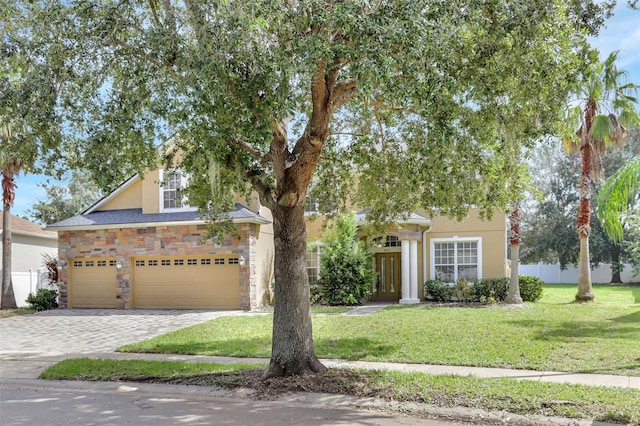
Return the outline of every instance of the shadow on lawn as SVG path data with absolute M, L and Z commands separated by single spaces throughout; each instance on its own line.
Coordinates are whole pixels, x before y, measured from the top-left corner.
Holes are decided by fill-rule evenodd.
M 578 321 L 566 321 L 549 328 L 549 323 L 543 320 L 522 320 L 510 321 L 510 323 L 520 327 L 526 327 L 534 330 L 534 338 L 537 340 L 551 340 L 563 342 L 568 342 L 583 338 L 620 339 L 631 339 L 640 334 L 640 331 L 636 324 L 640 321 L 640 310 L 638 312 L 615 318 L 610 319 L 608 323 L 592 323 L 588 324 Z M 621 324 L 613 324 L 611 323 L 623 323 Z
M 156 343 L 143 349 L 129 350 L 125 347 L 117 349 L 122 352 L 138 352 L 168 354 L 237 357 L 242 358 L 269 358 L 271 354 L 271 339 L 263 340 L 235 339 L 237 340 L 188 342 L 183 344 L 169 343 Z M 335 358 L 353 360 L 361 360 L 367 357 L 375 357 L 388 354 L 396 350 L 394 346 L 378 341 L 364 338 L 350 338 L 330 339 L 324 338 L 314 339 L 314 346 L 317 356 L 321 358 Z

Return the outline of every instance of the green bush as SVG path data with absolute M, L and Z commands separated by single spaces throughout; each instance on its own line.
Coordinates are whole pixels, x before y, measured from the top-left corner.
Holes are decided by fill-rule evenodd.
M 36 311 L 41 311 L 53 309 L 58 308 L 57 298 L 58 294 L 57 290 L 51 289 L 42 288 L 38 289 L 35 295 L 31 294 L 27 297 L 26 302 L 30 304 L 32 309 Z
M 520 294 L 523 301 L 529 302 L 533 302 L 537 301 L 541 298 L 543 289 L 544 282 L 540 278 L 532 276 L 519 276 L 519 280 Z
M 473 295 L 475 300 L 488 301 L 503 302 L 507 295 L 509 283 L 509 279 L 505 277 L 501 277 L 497 278 L 483 278 L 475 282 L 472 288 Z
M 357 241 L 357 225 L 354 213 L 340 217 L 325 240 L 325 244 L 322 249 L 320 260 L 320 279 L 318 284 L 321 288 L 313 290 L 315 295 L 321 294 L 319 302 L 331 305 L 356 305 L 362 303 L 371 293 L 372 284 L 376 276 L 371 267 L 372 255 L 367 249 L 364 243 Z
M 429 280 L 425 282 L 423 287 L 425 299 L 428 299 L 440 302 L 445 302 L 450 300 L 454 293 L 454 289 L 450 287 L 447 283 L 437 279 Z

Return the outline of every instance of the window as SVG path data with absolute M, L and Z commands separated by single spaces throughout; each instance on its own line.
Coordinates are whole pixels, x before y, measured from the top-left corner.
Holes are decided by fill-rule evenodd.
M 378 237 L 373 239 L 373 244 L 377 246 L 378 247 L 400 247 L 401 243 L 397 236 L 389 235 L 388 235 L 384 237 Z
M 309 283 L 312 284 L 319 280 L 320 268 L 321 245 L 315 245 L 313 246 L 309 246 L 307 250 L 306 258 L 307 272 Z
M 316 213 L 320 210 L 319 209 L 318 199 L 307 194 L 306 196 L 305 203 L 305 213 Z
M 431 240 L 431 271 L 432 279 L 436 278 L 446 282 L 451 282 L 455 283 L 462 278 L 471 281 L 482 277 L 481 270 L 482 259 L 481 252 L 481 238 L 477 238 L 459 239 L 458 238 L 448 239 L 435 239 Z
M 195 206 L 190 206 L 183 190 L 188 186 L 188 176 L 179 171 L 160 170 L 160 177 L 161 184 L 160 191 L 160 203 L 161 211 L 180 209 L 195 210 Z

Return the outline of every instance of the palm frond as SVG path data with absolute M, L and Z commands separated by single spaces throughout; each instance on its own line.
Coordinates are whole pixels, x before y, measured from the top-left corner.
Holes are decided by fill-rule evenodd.
M 624 215 L 628 210 L 633 208 L 633 200 L 635 195 L 640 193 L 640 156 L 636 156 L 605 181 L 599 191 L 598 204 L 598 214 L 606 234 L 615 242 L 621 241 L 624 235 L 623 220 Z

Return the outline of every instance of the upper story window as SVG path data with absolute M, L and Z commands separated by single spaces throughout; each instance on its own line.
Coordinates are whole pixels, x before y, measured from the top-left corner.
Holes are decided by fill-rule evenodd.
M 305 204 L 305 213 L 317 213 L 319 210 L 319 206 L 318 199 L 310 196 L 309 194 L 306 195 Z
M 188 184 L 188 175 L 185 174 L 178 170 L 160 170 L 160 177 L 161 184 L 160 191 L 160 211 L 183 210 L 195 210 L 195 206 L 191 206 L 183 190 Z

